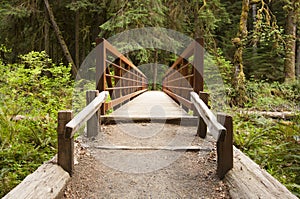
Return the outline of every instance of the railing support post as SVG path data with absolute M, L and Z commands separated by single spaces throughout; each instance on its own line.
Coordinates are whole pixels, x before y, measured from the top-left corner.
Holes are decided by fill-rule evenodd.
M 96 54 L 97 52 L 96 61 L 96 72 L 95 76 L 96 80 L 96 89 L 101 92 L 106 90 L 106 53 L 105 40 L 103 39 L 98 39 L 97 42 L 98 46 L 96 48 Z M 106 110 L 106 106 L 104 105 L 102 106 L 101 107 L 101 114 L 104 115 L 105 115 Z
M 204 39 L 202 38 L 197 38 L 195 43 L 194 54 L 194 72 L 193 70 L 194 75 L 194 79 L 193 86 L 194 92 L 199 93 L 197 92 L 203 91 L 204 85 L 203 77 L 204 65 Z
M 88 138 L 92 137 L 96 137 L 97 136 L 100 129 L 100 111 L 97 111 L 87 122 L 87 136 Z M 87 105 L 93 101 L 99 94 L 99 91 L 97 90 L 90 90 L 86 92 L 86 105 Z
M 204 121 L 200 116 L 198 116 L 199 120 L 198 128 L 197 131 L 197 135 L 201 137 L 201 138 L 205 138 L 207 134 L 207 126 Z M 208 106 L 209 98 L 209 94 L 205 92 L 200 91 L 199 94 L 200 99 Z
M 224 114 L 218 113 L 217 115 L 217 119 L 219 123 L 223 124 L 227 131 L 226 134 L 224 141 L 217 141 L 217 174 L 220 179 L 223 179 L 228 171 L 233 168 L 233 124 L 232 117 Z
M 71 120 L 73 116 L 73 112 L 70 110 L 66 111 L 60 111 L 58 114 L 58 126 L 57 130 L 58 136 L 58 165 L 59 165 L 66 171 L 71 175 L 73 174 L 74 166 L 74 137 L 68 138 L 65 137 L 65 127 L 67 123 Z

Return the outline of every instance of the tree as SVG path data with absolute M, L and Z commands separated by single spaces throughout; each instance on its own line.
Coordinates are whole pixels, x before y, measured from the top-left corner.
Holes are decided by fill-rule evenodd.
M 121 32 L 132 29 L 136 28 L 151 27 L 160 27 L 164 26 L 165 18 L 165 12 L 164 12 L 166 8 L 163 4 L 161 0 L 144 0 L 142 1 L 138 0 L 134 0 L 123 4 L 117 4 L 113 1 L 109 4 L 109 9 L 114 12 L 107 14 L 112 16 L 110 19 L 100 26 L 101 30 L 100 37 L 109 37 Z M 131 48 L 125 51 L 130 52 L 129 55 L 136 65 L 144 64 L 145 63 L 153 62 L 156 64 L 152 64 L 150 70 L 152 70 L 152 84 L 154 89 L 156 89 L 157 79 L 157 71 L 158 71 L 156 62 L 158 57 L 157 53 L 162 52 L 158 49 L 153 49 L 142 49 L 138 51 L 131 52 Z M 121 47 L 125 47 L 129 45 L 122 45 L 121 41 L 119 43 Z M 160 40 L 160 38 L 157 38 L 157 42 L 165 42 Z M 157 34 L 155 33 L 149 33 L 152 34 Z
M 248 36 L 245 42 L 245 47 L 243 53 L 244 67 L 244 71 L 246 78 L 254 78 L 258 80 L 275 81 L 284 81 L 284 69 L 283 65 L 284 57 L 284 41 L 283 28 L 281 28 L 277 21 L 277 17 L 272 13 L 283 13 L 281 4 L 279 5 L 271 4 L 262 0 L 257 0 L 259 1 L 253 2 L 252 8 L 254 8 L 252 11 L 252 18 L 249 18 Z M 272 8 L 273 10 L 269 9 Z
M 247 23 L 250 5 L 250 1 L 248 0 L 243 0 L 241 16 L 240 17 L 239 29 L 237 35 L 237 37 L 232 40 L 233 43 L 236 49 L 234 56 L 233 62 L 234 62 L 235 71 L 234 76 L 233 83 L 236 93 L 235 97 L 235 101 L 237 105 L 241 106 L 244 104 L 246 95 L 245 82 L 245 76 L 243 66 L 243 53 L 244 45 L 243 40 L 246 39 L 246 38 L 248 34 Z
M 286 55 L 284 64 L 285 80 L 287 82 L 295 80 L 295 73 L 296 53 L 296 26 L 297 18 L 299 15 L 300 10 L 298 9 L 300 8 L 298 0 L 287 0 L 286 3 L 285 8 L 287 17 L 286 22 L 286 36 L 287 34 L 286 41 Z
M 48 0 L 44 0 L 45 5 L 47 9 L 48 14 L 51 22 L 56 34 L 57 38 L 60 43 L 62 49 L 66 58 L 71 65 L 72 67 L 72 73 L 73 77 L 76 77 L 77 71 L 77 69 L 72 57 L 70 53 L 67 45 L 57 24 L 53 13 L 49 3 Z

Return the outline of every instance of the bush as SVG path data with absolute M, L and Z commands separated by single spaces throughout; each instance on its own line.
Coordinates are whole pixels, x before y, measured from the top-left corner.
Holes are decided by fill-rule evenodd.
M 3 64 L 0 60 L 0 72 L 1 76 L 0 83 L 0 91 L 1 95 L 0 108 L 0 166 L 1 170 L 0 177 L 0 198 L 4 195 L 31 173 L 41 164 L 45 161 L 50 159 L 56 152 L 56 142 L 57 112 L 62 109 L 71 108 L 71 99 L 72 83 L 70 75 L 70 67 L 53 64 L 51 59 L 49 59 L 45 52 L 31 52 L 26 55 L 20 56 L 21 63 L 17 64 Z

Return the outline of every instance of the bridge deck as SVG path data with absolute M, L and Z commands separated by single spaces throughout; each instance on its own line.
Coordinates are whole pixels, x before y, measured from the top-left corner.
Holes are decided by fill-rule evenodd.
M 108 116 L 108 118 L 134 119 L 138 120 L 139 119 L 169 119 L 190 118 L 194 118 L 187 113 L 171 98 L 163 92 L 159 91 L 147 91 L 121 107 Z

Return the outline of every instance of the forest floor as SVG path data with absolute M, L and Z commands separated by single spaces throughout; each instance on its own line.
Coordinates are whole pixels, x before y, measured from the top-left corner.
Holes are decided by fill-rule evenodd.
M 196 127 L 191 127 L 168 124 L 156 123 L 121 123 L 114 125 L 106 125 L 96 139 L 88 139 L 82 136 L 79 137 L 76 142 L 76 149 L 75 172 L 65 189 L 63 198 L 174 198 L 230 198 L 227 187 L 223 181 L 219 180 L 216 174 L 216 156 L 215 143 L 211 137 L 204 139 L 195 136 L 196 132 Z M 190 146 L 200 146 L 202 150 L 192 151 L 156 150 L 153 148 L 167 147 Z M 107 147 L 116 146 L 145 147 L 150 147 L 154 149 L 142 150 L 112 150 L 103 149 L 103 146 Z

